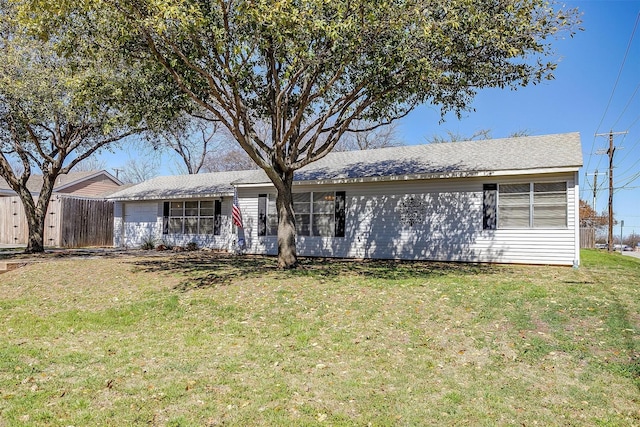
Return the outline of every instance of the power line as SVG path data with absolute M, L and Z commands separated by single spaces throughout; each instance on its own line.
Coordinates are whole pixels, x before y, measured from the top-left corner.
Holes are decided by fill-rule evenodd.
M 634 181 L 640 177 L 640 172 L 639 172 L 634 175 L 628 178 L 624 178 L 627 182 L 616 188 L 616 190 L 629 189 L 630 189 L 629 184 L 633 183 Z
M 640 172 L 637 172 L 632 175 L 628 176 L 624 176 L 620 178 L 619 179 L 623 181 L 627 181 L 626 184 L 622 184 L 624 185 L 629 184 L 640 176 Z M 625 174 L 631 171 L 634 167 L 640 163 L 640 157 L 631 167 L 624 171 Z
M 596 134 L 602 124 L 610 106 L 622 73 L 629 52 L 631 47 L 634 36 L 638 23 L 640 19 L 640 13 L 638 13 L 631 35 L 617 76 L 609 99 L 602 118 L 600 122 L 596 131 Z
M 630 172 L 634 174 L 627 183 L 628 184 L 639 176 L 640 172 L 633 173 L 637 165 L 640 164 L 640 156 L 633 163 L 622 172 L 619 173 L 619 180 L 623 181 L 629 179 L 629 177 L 624 176 Z M 619 159 L 618 163 L 623 163 L 631 153 L 635 152 L 635 148 L 640 142 L 640 137 L 633 144 L 622 159 Z
M 629 155 L 634 153 L 634 147 L 640 143 L 640 138 L 638 139 L 637 139 L 623 157 L 618 161 L 623 162 L 624 162 Z M 628 128 L 627 131 L 628 133 Z M 624 143 L 624 140 L 623 141 Z
M 636 29 L 640 20 L 640 11 L 637 16 L 622 62 L 617 76 L 612 90 L 607 104 L 601 119 L 596 129 L 596 137 L 599 130 L 607 114 L 609 108 L 613 99 L 615 92 L 623 70 L 627 57 L 630 50 Z M 590 164 L 592 154 L 593 154 L 596 139 L 594 135 L 594 139 L 592 145 L 591 152 L 588 163 L 586 169 L 588 169 Z
M 612 126 L 612 128 L 615 128 L 622 117 L 628 108 L 640 88 L 640 82 L 636 87 L 633 93 L 626 104 L 619 116 L 616 120 Z

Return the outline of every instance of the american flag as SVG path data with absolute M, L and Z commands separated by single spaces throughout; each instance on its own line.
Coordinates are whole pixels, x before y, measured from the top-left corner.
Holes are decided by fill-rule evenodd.
M 240 228 L 243 228 L 243 223 L 242 216 L 238 201 L 237 189 L 235 187 L 234 189 L 234 193 L 232 209 L 232 216 L 233 224 Z

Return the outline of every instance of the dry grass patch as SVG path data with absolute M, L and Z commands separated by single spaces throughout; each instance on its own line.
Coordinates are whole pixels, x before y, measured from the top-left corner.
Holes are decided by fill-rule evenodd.
M 236 425 L 503 425 L 635 425 L 640 423 L 639 332 L 640 301 L 637 283 L 640 264 L 587 252 L 583 269 L 550 267 L 484 266 L 461 264 L 304 260 L 299 271 L 277 271 L 273 258 L 232 257 L 203 253 L 139 257 L 63 259 L 40 263 L 0 276 L 0 307 L 6 327 L 0 334 L 0 425 L 146 425 L 171 426 Z

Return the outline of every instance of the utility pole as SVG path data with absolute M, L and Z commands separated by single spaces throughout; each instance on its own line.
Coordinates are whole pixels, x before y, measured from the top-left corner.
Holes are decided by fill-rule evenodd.
M 614 135 L 626 134 L 628 132 L 615 132 L 611 131 L 607 134 L 596 134 L 595 136 L 609 136 L 609 148 L 606 152 L 609 158 L 609 184 L 608 217 L 608 252 L 612 252 L 613 248 L 613 192 L 614 188 L 613 183 L 613 159 L 616 148 L 614 144 Z M 606 154 L 600 151 L 596 154 Z
M 598 178 L 599 173 L 597 168 L 593 174 L 584 174 L 586 176 L 593 175 L 593 195 L 592 206 L 595 217 L 590 219 L 589 221 L 585 221 L 583 224 L 581 219 L 581 227 L 584 225 L 586 228 L 585 232 L 588 232 L 593 243 L 595 246 L 596 236 L 596 228 L 599 228 L 600 222 L 598 218 L 597 207 Z
M 598 176 L 601 175 L 606 175 L 605 173 L 601 173 L 596 169 L 594 173 L 590 174 L 585 174 L 585 178 L 587 176 L 593 176 L 593 185 L 592 206 L 595 212 L 596 210 L 597 212 L 597 203 L 598 181 Z
M 593 191 L 593 202 L 592 206 L 594 210 L 594 213 L 597 209 L 596 205 L 597 195 L 597 182 L 598 170 L 596 169 L 594 174 Z
M 125 169 L 117 168 L 111 168 L 115 171 L 116 175 L 116 179 L 119 179 L 119 172 L 124 170 Z

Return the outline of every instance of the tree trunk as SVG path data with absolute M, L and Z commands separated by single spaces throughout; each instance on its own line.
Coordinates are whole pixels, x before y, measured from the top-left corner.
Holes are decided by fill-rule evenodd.
M 276 206 L 278 217 L 278 229 L 277 233 L 278 251 L 278 267 L 285 269 L 297 268 L 298 263 L 296 249 L 296 228 L 292 194 L 293 171 L 285 173 L 282 182 L 282 187 L 277 186 Z
M 44 252 L 44 239 L 46 214 L 53 189 L 53 184 L 55 178 L 51 179 L 46 174 L 43 178 L 44 181 L 37 203 L 34 203 L 33 196 L 25 189 L 19 193 L 24 209 L 28 225 L 28 242 L 24 253 L 40 253 Z
M 45 215 L 40 212 L 37 207 L 32 215 L 27 215 L 28 231 L 28 242 L 24 253 L 40 253 L 44 252 L 44 232 L 45 228 L 44 224 L 45 220 Z
M 25 188 L 21 188 L 17 192 L 21 200 L 28 227 L 28 239 L 25 253 L 39 253 L 44 252 L 44 223 L 45 215 L 41 211 L 40 207 L 41 203 L 36 204 L 31 193 Z

